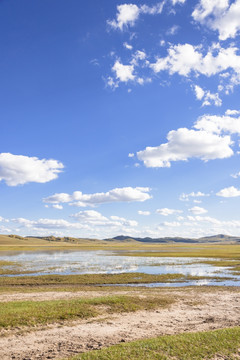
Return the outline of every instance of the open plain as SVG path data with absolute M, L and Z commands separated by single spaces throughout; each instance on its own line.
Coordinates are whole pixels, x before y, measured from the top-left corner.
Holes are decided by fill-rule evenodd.
M 122 259 L 155 259 L 149 268 L 161 269 L 161 262 L 171 260 L 167 265 L 169 273 L 144 273 L 136 271 L 127 273 L 123 272 L 103 273 L 99 267 L 95 273 L 62 275 L 57 273 L 57 268 L 50 268 L 52 274 L 24 273 L 22 264 L 11 261 L 11 255 L 45 252 L 56 246 L 55 255 L 67 250 L 71 252 L 82 251 L 87 256 L 88 251 L 95 249 L 92 242 L 90 250 L 88 242 L 80 244 L 68 244 L 44 243 L 37 246 L 30 240 L 19 245 L 20 240 L 14 239 L 10 248 L 6 249 L 6 244 L 2 243 L 0 255 L 1 259 L 9 253 L 9 261 L 1 261 L 0 294 L 0 355 L 2 359 L 32 360 L 39 359 L 70 359 L 76 356 L 80 359 L 191 359 L 230 359 L 239 357 L 240 337 L 238 327 L 240 323 L 240 290 L 236 277 L 239 273 L 240 246 L 236 244 L 205 244 L 200 246 L 195 244 L 137 244 L 133 242 L 124 245 L 119 243 L 97 245 L 95 251 L 106 251 L 107 245 L 112 257 L 117 256 L 115 252 L 120 250 Z M 195 286 L 185 286 L 193 280 L 207 284 L 211 277 L 203 274 L 181 274 L 182 265 L 177 273 L 171 271 L 177 258 L 194 258 L 184 266 L 197 266 L 202 264 L 228 271 L 226 279 L 216 272 L 215 276 L 218 286 L 199 285 Z M 218 346 L 211 339 L 211 346 L 199 347 L 197 340 L 191 336 L 213 336 Z M 193 352 L 184 351 L 189 341 L 197 346 Z M 223 286 L 228 278 L 235 282 L 235 286 Z M 171 339 L 172 345 L 165 345 Z M 224 332 L 214 332 L 220 329 Z

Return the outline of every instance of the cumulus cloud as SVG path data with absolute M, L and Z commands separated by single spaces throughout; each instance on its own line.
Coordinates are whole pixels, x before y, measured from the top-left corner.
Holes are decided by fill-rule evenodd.
M 100 213 L 93 210 L 88 211 L 81 211 L 78 213 L 69 216 L 75 221 L 71 222 L 64 219 L 53 219 L 43 218 L 36 220 L 32 220 L 24 218 L 17 218 L 11 219 L 12 224 L 17 224 L 19 232 L 19 228 L 22 232 L 27 229 L 27 231 L 36 232 L 41 232 L 44 234 L 49 233 L 56 234 L 57 231 L 72 231 L 76 230 L 87 231 L 91 231 L 95 232 L 104 227 L 114 229 L 119 232 L 123 229 L 130 229 L 135 227 L 139 224 L 134 220 L 129 220 L 122 217 L 114 216 L 110 216 L 110 218 L 104 216 Z
M 119 62 L 121 61 L 117 60 L 112 68 L 112 69 L 115 73 L 117 79 L 122 82 L 128 82 L 129 80 L 133 80 L 135 79 L 135 75 L 133 74 L 134 70 L 134 65 L 125 65 Z
M 137 152 L 138 159 L 143 161 L 146 167 L 170 167 L 172 161 L 186 161 L 190 158 L 198 158 L 205 161 L 216 159 L 220 159 L 227 158 L 233 155 L 233 151 L 231 148 L 232 142 L 230 136 L 221 136 L 204 131 L 200 131 L 190 130 L 186 128 L 182 128 L 170 131 L 167 136 L 168 142 L 156 147 L 148 147 L 144 150 Z
M 56 209 L 61 210 L 63 209 L 63 206 L 59 204 L 53 204 L 52 207 Z
M 200 216 L 196 215 L 198 216 L 187 216 L 187 218 L 189 221 L 200 222 L 205 222 L 217 225 L 222 223 L 221 222 L 220 220 L 219 222 L 219 220 L 212 217 L 206 216 Z
M 203 208 L 198 206 L 195 206 L 189 209 L 189 211 L 193 213 L 195 215 L 200 215 L 208 212 L 207 211 L 207 210 Z
M 106 21 L 112 28 L 116 29 L 120 29 L 121 31 L 125 28 L 134 26 L 136 22 L 139 18 L 140 14 L 147 14 L 152 15 L 159 14 L 161 13 L 163 8 L 164 2 L 160 3 L 159 3 L 154 6 L 150 6 L 146 5 L 138 6 L 135 4 L 122 4 L 117 6 L 117 10 L 116 19 Z
M 194 87 L 195 94 L 197 99 L 199 100 L 203 100 L 202 105 L 203 106 L 207 106 L 211 105 L 220 106 L 222 105 L 222 101 L 220 98 L 218 93 L 211 93 L 209 90 L 205 91 L 200 87 L 201 86 L 196 85 Z
M 151 214 L 149 211 L 143 211 L 139 210 L 138 213 L 139 215 L 148 216 Z
M 240 190 L 238 189 L 233 186 L 227 188 L 225 188 L 219 191 L 216 195 L 218 196 L 227 198 L 232 197 L 239 197 L 240 195 Z
M 135 156 L 134 153 L 129 153 L 128 156 L 129 158 L 133 158 Z
M 240 118 L 238 110 L 227 110 L 225 115 L 207 115 L 200 116 L 194 124 L 193 129 L 181 128 L 169 132 L 167 136 L 168 142 L 155 147 L 148 147 L 144 150 L 137 152 L 138 159 L 143 161 L 146 167 L 170 167 L 172 161 L 186 161 L 191 158 L 198 158 L 204 161 L 216 159 L 221 159 L 231 157 L 234 153 L 231 147 L 234 145 L 230 135 L 236 134 L 240 136 Z
M 147 55 L 146 54 L 143 50 L 139 50 L 135 51 L 131 56 L 131 60 L 129 60 L 129 64 L 123 64 L 119 58 L 117 59 L 112 67 L 112 70 L 114 74 L 114 78 L 112 77 L 108 77 L 107 82 L 106 80 L 107 85 L 113 89 L 113 90 L 118 87 L 120 82 L 127 83 L 130 81 L 136 84 L 137 83 L 141 85 L 148 82 L 148 83 L 152 81 L 150 77 L 145 77 L 137 76 L 137 70 L 143 66 L 144 68 L 145 66 L 145 60 Z M 127 43 L 127 48 L 130 49 L 130 48 Z
M 140 14 L 140 10 L 138 6 L 134 4 L 123 4 L 117 6 L 117 12 L 116 19 L 112 20 L 108 20 L 108 24 L 113 28 L 123 30 L 124 26 L 133 26 L 138 18 Z
M 208 26 L 210 29 L 218 31 L 220 41 L 221 40 L 225 40 L 229 38 L 235 38 L 239 32 L 240 28 L 240 0 L 236 0 L 230 5 L 228 0 L 210 0 L 212 1 L 204 0 L 200 0 L 200 1 L 194 10 L 192 14 L 194 20 L 200 23 L 205 26 Z
M 8 186 L 13 186 L 22 185 L 31 182 L 44 183 L 48 182 L 57 178 L 59 174 L 65 166 L 61 162 L 52 159 L 48 160 L 44 159 L 39 159 L 36 157 L 31 157 L 20 155 L 14 155 L 10 153 L 0 153 L 0 181 L 5 181 Z
M 204 115 L 200 117 L 199 117 L 197 121 L 194 125 L 194 128 L 198 130 L 205 131 L 209 133 L 218 134 L 218 135 L 224 132 L 224 133 L 235 134 L 240 134 L 240 117 L 236 118 L 228 115 L 219 116 L 215 115 Z
M 1 216 L 0 217 L 0 222 L 9 222 L 9 220 L 4 218 Z
M 209 194 L 207 194 L 203 193 L 199 191 L 197 192 L 192 192 L 188 194 L 184 193 L 181 194 L 179 198 L 179 200 L 184 201 L 189 201 L 189 198 L 204 197 L 209 196 Z
M 162 71 L 168 71 L 171 75 L 175 73 L 187 77 L 192 73 L 205 75 L 207 77 L 218 74 L 229 69 L 233 69 L 236 73 L 240 73 L 240 55 L 237 54 L 239 49 L 237 47 L 231 46 L 227 48 L 220 47 L 219 45 L 209 48 L 208 52 L 204 55 L 200 46 L 195 46 L 187 43 L 183 44 L 171 45 L 168 51 L 168 55 L 165 57 L 159 57 L 156 62 L 149 65 L 156 74 Z
M 205 92 L 200 86 L 196 85 L 195 84 L 194 89 L 196 97 L 198 100 L 202 100 L 203 96 L 204 98 Z
M 41 230 L 48 229 L 81 229 L 86 228 L 84 225 L 80 224 L 72 223 L 66 220 L 62 219 L 50 219 L 44 218 L 37 220 L 31 220 L 23 218 L 15 218 L 17 219 L 12 219 L 13 222 L 23 226 L 30 229 L 43 229 Z
M 121 226 L 134 227 L 138 225 L 137 221 L 132 220 L 128 220 L 122 217 L 116 216 L 110 216 L 110 218 L 108 218 L 104 216 L 100 213 L 96 211 L 92 210 L 87 210 L 85 211 L 81 211 L 75 214 L 72 214 L 71 217 L 78 221 L 78 222 L 89 225 L 100 226 L 112 226 L 116 227 Z
M 200 22 L 205 21 L 206 18 L 211 15 L 215 16 L 220 16 L 227 9 L 229 4 L 229 0 L 210 0 L 212 1 L 204 0 L 200 0 L 193 12 L 192 15 L 195 20 Z
M 165 208 L 161 208 L 163 209 L 157 209 L 156 212 L 157 213 L 164 216 L 170 216 L 168 215 L 179 214 L 183 212 L 180 210 Z
M 231 116 L 233 116 L 240 115 L 240 110 L 237 110 L 230 109 L 226 110 L 225 114 Z
M 147 187 L 138 187 L 134 188 L 130 187 L 125 187 L 123 188 L 116 188 L 104 193 L 84 194 L 80 191 L 75 191 L 72 195 L 64 193 L 58 193 L 43 199 L 44 203 L 56 204 L 63 203 L 70 203 L 77 206 L 82 207 L 89 206 L 93 206 L 105 203 L 118 202 L 129 202 L 138 201 L 142 202 L 151 198 L 151 196 L 149 193 L 151 189 Z
M 164 222 L 160 225 L 162 225 L 168 227 L 177 227 L 181 226 L 181 223 L 179 222 L 166 222 L 168 221 Z

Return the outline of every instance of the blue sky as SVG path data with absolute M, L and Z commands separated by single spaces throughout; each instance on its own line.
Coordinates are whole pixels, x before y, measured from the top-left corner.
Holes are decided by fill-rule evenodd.
M 239 201 L 240 193 L 239 179 L 240 175 L 239 155 L 240 117 L 239 88 L 240 84 L 240 0 L 174 0 L 126 2 L 101 0 L 77 1 L 67 0 L 0 0 L 0 118 L 1 122 L 0 141 L 0 194 L 1 198 L 0 233 L 26 235 L 48 235 L 104 238 L 122 234 L 136 236 L 182 236 L 197 237 L 220 233 L 240 235 Z

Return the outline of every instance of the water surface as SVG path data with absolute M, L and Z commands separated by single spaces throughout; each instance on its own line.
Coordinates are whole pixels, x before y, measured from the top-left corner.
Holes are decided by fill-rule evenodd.
M 24 252 L 9 252 L 0 254 L 0 260 L 11 261 L 20 264 L 18 276 L 22 276 L 27 271 L 31 275 L 46 275 L 59 274 L 63 275 L 80 274 L 91 274 L 95 273 L 102 274 L 110 274 L 139 272 L 149 274 L 182 274 L 186 276 L 200 276 L 205 278 L 205 280 L 192 281 L 187 283 L 189 285 L 206 285 L 210 284 L 219 285 L 240 286 L 240 276 L 232 275 L 229 268 L 200 263 L 200 261 L 209 260 L 217 260 L 215 259 L 172 257 L 164 257 L 122 256 L 122 251 L 106 251 L 98 250 L 90 251 L 86 250 L 80 251 L 70 251 L 72 250 L 57 251 Z M 218 276 L 221 282 L 211 280 L 207 278 Z M 155 284 L 149 284 L 146 286 L 157 286 L 156 282 Z M 171 285 L 176 285 L 176 283 L 171 283 Z M 185 283 L 180 283 L 177 285 L 182 285 Z M 221 279 L 226 277 L 230 279 Z

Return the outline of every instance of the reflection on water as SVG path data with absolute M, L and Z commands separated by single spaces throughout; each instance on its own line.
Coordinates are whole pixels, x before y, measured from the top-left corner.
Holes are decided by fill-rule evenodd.
M 222 277 L 234 278 L 233 277 L 228 268 L 220 267 L 207 264 L 200 264 L 199 261 L 203 261 L 207 259 L 191 258 L 182 258 L 164 257 L 164 258 L 133 256 L 119 256 L 117 251 L 104 251 L 99 250 L 95 251 L 56 251 L 34 252 L 22 252 L 0 253 L 0 260 L 16 262 L 21 265 L 20 270 L 20 276 L 27 271 L 31 275 L 61 274 L 62 275 L 77 274 L 106 273 L 110 274 L 117 273 L 124 273 L 139 272 L 149 274 L 172 274 L 179 273 L 188 276 L 201 276 L 206 278 L 205 282 L 201 280 L 188 282 L 188 285 L 218 284 L 220 282 L 206 279 L 213 276 Z M 235 281 L 225 280 L 221 281 L 220 284 L 233 285 L 240 285 L 240 276 L 234 276 Z M 157 284 L 149 284 L 146 286 L 157 286 Z M 169 284 L 164 284 L 164 286 L 169 286 Z M 178 285 L 183 285 L 183 282 Z

